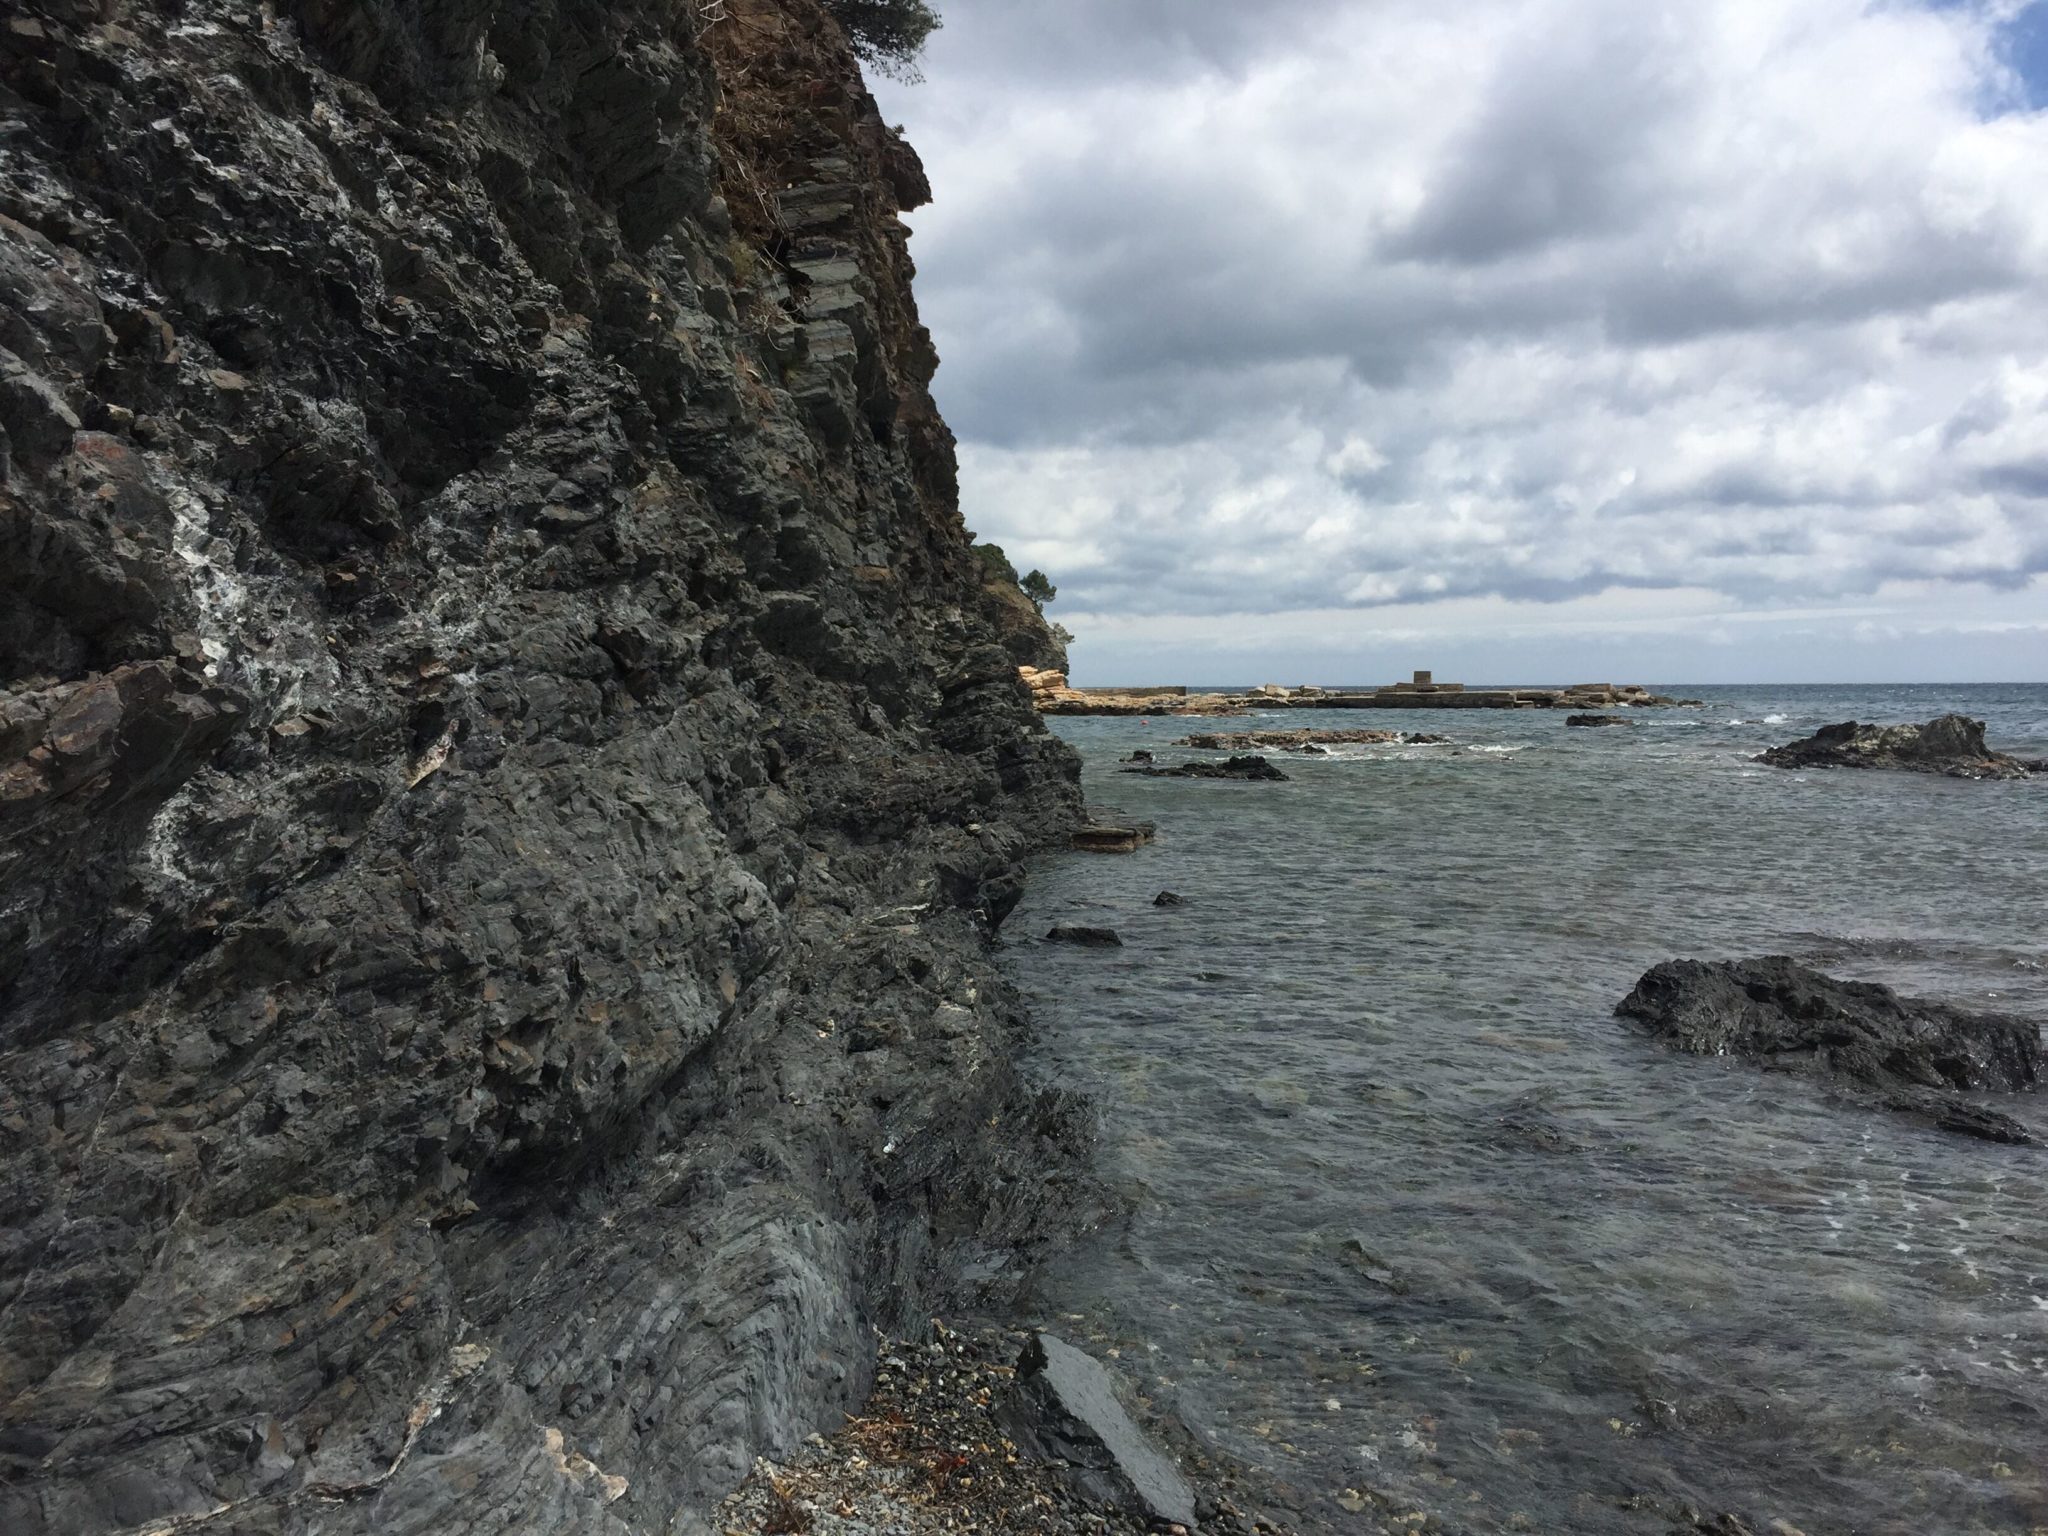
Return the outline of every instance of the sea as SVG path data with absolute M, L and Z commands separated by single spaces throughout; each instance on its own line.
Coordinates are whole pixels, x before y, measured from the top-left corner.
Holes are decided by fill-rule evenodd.
M 2048 1150 L 1987 1144 L 1843 1101 L 1809 1077 L 1668 1051 L 1613 1015 L 1642 971 L 1665 958 L 1787 954 L 1822 970 L 1972 1007 L 2048 1019 L 2048 782 L 1968 782 L 1907 773 L 1778 771 L 1751 758 L 1835 720 L 1921 721 L 1953 709 L 1986 721 L 1993 746 L 2048 757 L 2048 686 L 1656 686 L 1704 707 L 1630 710 L 1630 728 L 1569 729 L 1554 711 L 1277 711 L 1230 720 L 1085 717 L 1050 722 L 1082 754 L 1088 799 L 1101 816 L 1156 822 L 1156 840 L 1131 856 L 1047 855 L 1005 930 L 1006 964 L 1036 1017 L 1035 1069 L 1095 1098 L 1105 1167 L 1129 1213 L 1051 1264 L 1029 1296 L 1045 1323 L 1115 1361 L 1142 1400 L 1282 1486 L 1304 1529 L 1641 1534 L 1689 1530 L 1949 1536 L 2048 1532 Z M 1446 734 L 1449 745 L 1342 747 L 1321 758 L 1272 753 L 1288 783 L 1150 779 L 1118 771 L 1135 748 L 1174 762 L 1189 730 L 1375 727 Z M 1081 949 L 1042 940 L 1061 921 L 1115 927 L 1122 949 Z M 2048 1094 L 2001 1103 L 2048 1141 Z

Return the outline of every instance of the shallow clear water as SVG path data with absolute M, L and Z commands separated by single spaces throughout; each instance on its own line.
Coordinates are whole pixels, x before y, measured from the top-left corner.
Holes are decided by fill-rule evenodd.
M 1037 1300 L 1068 1329 L 1118 1353 L 1153 1395 L 1227 1449 L 1280 1473 L 1332 1529 L 1368 1529 L 1417 1510 L 1448 1531 L 1663 1532 L 1684 1506 L 1822 1533 L 2025 1532 L 2048 1526 L 2048 1151 L 1983 1144 L 1830 1099 L 1819 1085 L 1738 1062 L 1681 1057 L 1630 1032 L 1611 1013 L 1643 969 L 1663 958 L 1787 952 L 1833 973 L 2048 1019 L 2048 783 L 1976 784 L 1908 774 L 1785 773 L 1747 759 L 1833 719 L 1921 720 L 1955 707 L 1988 720 L 1993 745 L 2048 755 L 2048 687 L 1692 689 L 1706 709 L 1636 712 L 1634 729 L 1568 730 L 1557 712 L 1286 712 L 1217 726 L 1381 727 L 1446 733 L 1455 747 L 1341 749 L 1329 759 L 1282 756 L 1289 784 L 1148 780 L 1115 772 L 1134 746 L 1160 753 L 1200 720 L 1062 719 L 1056 728 L 1083 752 L 1092 804 L 1159 823 L 1158 841 L 1134 856 L 1048 858 L 1008 926 L 1010 965 L 1041 1021 L 1040 1065 L 1099 1095 L 1109 1168 L 1136 1198 L 1134 1217 L 1045 1276 Z M 1034 942 L 1054 920 L 1111 924 L 1127 947 L 1104 952 Z M 2002 1105 L 2048 1134 L 2048 1105 L 2027 1096 Z M 1163 887 L 1188 905 L 1152 907 Z

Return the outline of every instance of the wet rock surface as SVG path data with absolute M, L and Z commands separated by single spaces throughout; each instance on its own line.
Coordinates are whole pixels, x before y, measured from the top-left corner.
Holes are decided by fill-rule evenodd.
M 136 1529 L 417 1533 L 686 1530 L 753 1462 L 861 1401 L 875 1327 L 911 1323 L 951 1292 L 1000 1293 L 1040 1240 L 1090 1216 L 1083 1115 L 1012 1071 L 1021 1013 L 986 952 L 1028 852 L 1079 824 L 1072 758 L 1035 720 L 963 534 L 898 212 L 923 197 L 915 156 L 880 119 L 836 30 L 812 4 L 231 4 L 119 7 L 41 0 L 0 21 L 8 173 L 0 195 L 0 877 L 0 1529 L 26 1536 Z
M 1790 769 L 1827 768 L 1894 769 L 1973 779 L 2026 779 L 2042 766 L 1987 748 L 1983 723 L 1960 714 L 1948 714 L 1922 724 L 1878 725 L 1849 721 L 1823 727 L 1811 737 L 1765 751 L 1755 759 L 1758 763 Z
M 1121 767 L 1120 772 L 1163 778 L 1187 778 L 1282 782 L 1289 776 L 1261 755 L 1234 755 L 1221 762 L 1195 761 L 1171 765 L 1159 765 L 1151 762 Z
M 1902 1112 L 1946 1129 L 1995 1141 L 2028 1144 L 2036 1139 L 2019 1121 L 1964 1093 L 2033 1090 L 2045 1074 L 2040 1028 L 2034 1021 L 2005 1015 L 1970 1012 L 1936 1001 L 1903 997 L 1879 984 L 1837 980 L 1780 955 L 1737 961 L 1674 960 L 1646 972 L 1615 1011 L 1679 1050 L 1698 1055 L 1729 1055 L 1816 1076 L 1853 1098 Z
M 1096 1360 L 1052 1334 L 1033 1333 L 1017 1360 L 1013 1388 L 998 1409 L 1000 1420 L 1023 1452 L 1039 1459 L 1064 1464 L 1069 1480 L 1088 1497 L 1170 1525 L 1192 1526 L 1196 1519 L 1194 1492 L 1170 1459 L 1138 1428 L 1116 1396 L 1108 1374 Z
M 1046 941 L 1092 947 L 1122 947 L 1122 940 L 1113 928 L 1098 926 L 1059 924 L 1052 927 L 1046 934 Z
M 1565 726 L 1582 728 L 1597 727 L 1629 726 L 1634 723 L 1629 718 L 1615 715 L 1582 713 L 1569 716 L 1564 722 Z

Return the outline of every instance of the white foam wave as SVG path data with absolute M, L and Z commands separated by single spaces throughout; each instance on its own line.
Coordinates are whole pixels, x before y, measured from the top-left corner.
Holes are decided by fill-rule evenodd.
M 1779 713 L 1767 714 L 1762 719 L 1762 723 L 1769 724 L 1781 724 L 1787 722 L 1789 716 Z

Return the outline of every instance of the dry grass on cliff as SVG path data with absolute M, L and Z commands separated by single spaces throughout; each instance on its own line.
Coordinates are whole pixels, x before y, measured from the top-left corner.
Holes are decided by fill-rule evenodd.
M 837 23 L 811 0 L 722 0 L 715 13 L 704 13 L 701 38 L 719 79 L 720 99 L 712 133 L 720 159 L 720 188 L 738 236 L 761 250 L 776 252 L 787 236 L 774 200 L 814 158 L 843 151 L 852 134 L 851 105 L 865 93 L 856 61 Z

